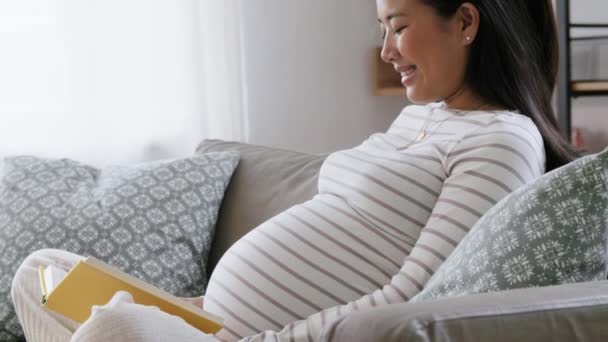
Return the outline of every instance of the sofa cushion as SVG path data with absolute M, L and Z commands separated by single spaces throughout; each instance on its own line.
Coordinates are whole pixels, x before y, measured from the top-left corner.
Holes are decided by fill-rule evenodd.
M 601 153 L 584 157 L 544 175 L 536 181 L 517 190 L 488 211 L 476 224 L 437 271 L 424 288 L 412 301 L 418 301 L 436 297 L 495 291 L 518 288 L 541 286 L 606 279 L 607 270 L 606 247 L 608 216 L 608 149 Z
M 209 257 L 207 268 L 209 275 L 223 254 L 233 243 L 252 229 L 268 219 L 292 206 L 306 201 L 312 198 L 318 191 L 317 185 L 318 173 L 325 156 L 314 155 L 255 145 L 217 140 L 205 140 L 197 148 L 198 153 L 217 151 L 237 151 L 241 158 L 226 192 L 218 217 L 214 239 Z
M 201 154 L 182 159 L 152 162 L 130 166 L 115 166 L 99 169 L 69 159 L 47 159 L 25 156 L 6 158 L 0 182 L 0 341 L 10 340 L 21 333 L 10 299 L 10 284 L 15 271 L 28 254 L 41 248 L 58 248 L 82 255 L 90 255 L 107 262 L 130 274 L 180 296 L 199 296 L 205 289 L 207 281 L 205 266 L 220 203 L 232 173 L 238 161 L 238 154 L 233 152 Z

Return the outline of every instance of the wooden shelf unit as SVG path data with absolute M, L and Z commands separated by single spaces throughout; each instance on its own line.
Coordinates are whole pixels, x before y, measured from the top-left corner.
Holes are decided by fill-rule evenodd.
M 559 34 L 560 58 L 557 91 L 558 120 L 564 136 L 570 139 L 571 131 L 571 111 L 572 98 L 582 96 L 608 96 L 608 80 L 581 80 L 573 81 L 571 78 L 571 42 L 577 40 L 583 40 L 606 39 L 606 35 L 571 37 L 571 29 L 575 28 L 596 29 L 608 29 L 608 23 L 572 23 L 570 20 L 570 0 L 556 0 L 556 15 Z

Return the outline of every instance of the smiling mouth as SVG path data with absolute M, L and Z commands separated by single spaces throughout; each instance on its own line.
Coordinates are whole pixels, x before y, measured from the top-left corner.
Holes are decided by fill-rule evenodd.
M 405 86 L 411 85 L 412 82 L 417 70 L 417 68 L 415 65 L 411 65 L 406 67 L 400 68 L 397 70 L 400 72 L 401 76 L 401 83 Z
M 417 69 L 415 65 L 412 65 L 408 67 L 401 70 L 401 73 L 402 77 L 405 76 L 409 76 L 413 74 L 416 70 Z

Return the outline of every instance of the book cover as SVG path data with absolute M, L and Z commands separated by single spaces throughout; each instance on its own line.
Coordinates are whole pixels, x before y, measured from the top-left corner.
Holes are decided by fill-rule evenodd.
M 117 291 L 127 291 L 132 295 L 135 303 L 144 305 L 155 306 L 167 313 L 183 318 L 186 322 L 205 333 L 214 334 L 224 326 L 221 318 L 196 307 L 162 290 L 123 272 L 93 257 L 89 257 L 77 263 L 58 284 L 47 284 L 48 279 L 54 278 L 45 275 L 45 270 L 40 270 L 40 278 L 42 294 L 42 305 L 47 308 L 81 323 L 90 317 L 92 305 L 106 305 Z

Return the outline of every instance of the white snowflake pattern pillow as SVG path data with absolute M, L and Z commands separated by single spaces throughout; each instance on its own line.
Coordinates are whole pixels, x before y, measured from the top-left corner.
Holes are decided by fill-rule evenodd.
M 0 341 L 20 340 L 22 334 L 10 297 L 10 288 L 14 273 L 27 255 L 39 249 L 58 248 L 85 256 L 94 256 L 134 276 L 179 296 L 193 296 L 202 294 L 207 283 L 206 261 L 213 237 L 215 224 L 226 187 L 239 160 L 237 152 L 211 152 L 178 159 L 154 161 L 139 164 L 109 166 L 100 169 L 69 159 L 50 159 L 27 156 L 7 157 L 0 176 Z
M 518 288 L 535 287 L 606 279 L 607 273 L 608 177 L 608 149 L 598 154 L 584 157 L 551 172 L 512 193 L 487 212 L 476 224 L 429 281 L 423 290 L 411 301 L 419 301 L 438 297 L 497 291 Z

